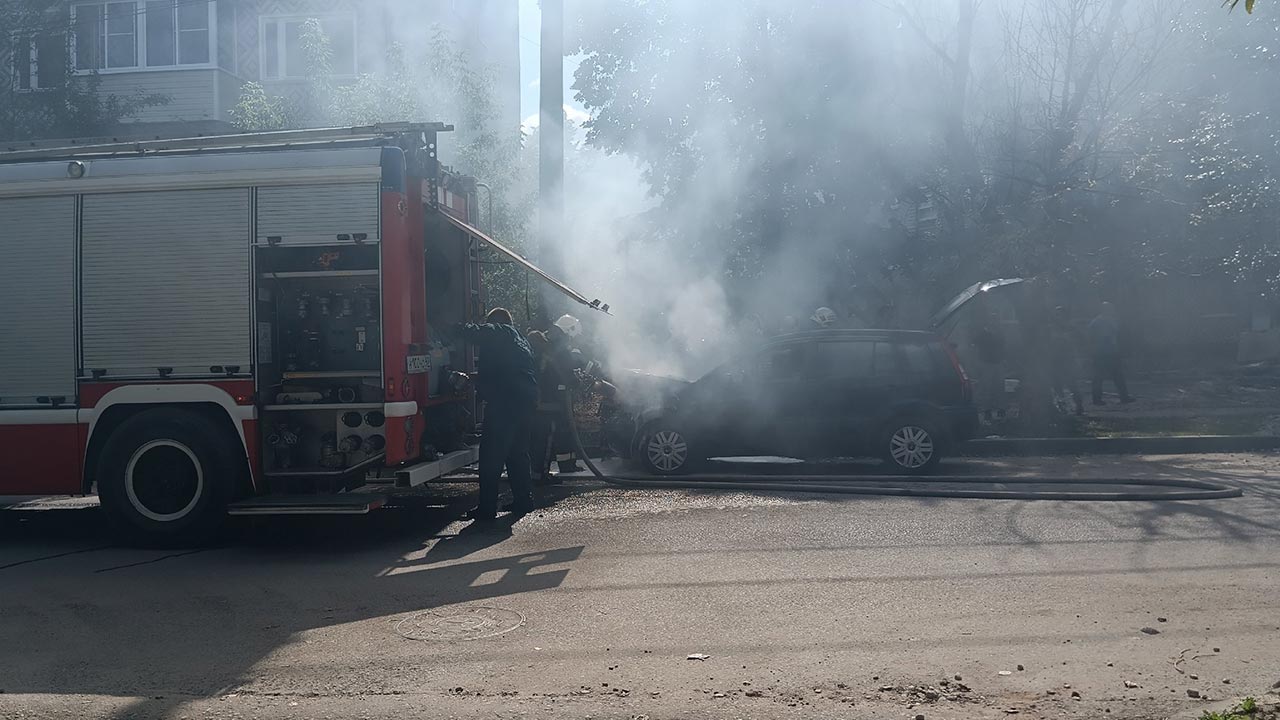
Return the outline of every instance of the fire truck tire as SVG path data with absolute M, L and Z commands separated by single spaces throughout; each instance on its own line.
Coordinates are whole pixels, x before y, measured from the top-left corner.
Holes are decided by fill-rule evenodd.
M 113 432 L 103 449 L 96 477 L 101 504 L 115 527 L 131 541 L 161 545 L 196 542 L 210 538 L 225 519 L 225 506 L 234 487 L 237 469 L 234 459 L 242 454 L 232 443 L 228 432 L 198 412 L 174 408 L 158 408 L 143 412 L 128 419 Z

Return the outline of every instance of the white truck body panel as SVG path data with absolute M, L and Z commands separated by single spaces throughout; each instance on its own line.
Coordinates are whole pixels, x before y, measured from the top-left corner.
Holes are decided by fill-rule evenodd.
M 76 197 L 65 196 L 0 199 L 0 237 L 4 237 L 3 258 L 0 262 L 0 338 L 0 407 L 21 407 L 38 406 L 37 397 L 63 397 L 67 405 L 74 405 L 76 393 L 75 262 L 76 220 Z
M 174 375 L 209 375 L 213 366 L 239 366 L 245 375 L 251 370 L 251 350 L 249 249 L 250 217 L 248 188 L 88 195 L 83 198 L 82 239 L 82 318 L 85 373 L 99 372 L 102 377 L 157 376 L 157 368 L 171 368 Z

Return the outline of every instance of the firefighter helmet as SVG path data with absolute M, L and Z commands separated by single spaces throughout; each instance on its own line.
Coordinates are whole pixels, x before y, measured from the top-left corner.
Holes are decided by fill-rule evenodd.
M 578 319 L 570 315 L 566 314 L 556 320 L 554 325 L 564 332 L 568 338 L 573 339 L 581 335 L 582 331 L 582 324 Z
M 837 318 L 835 313 L 831 308 L 823 306 L 818 308 L 810 319 L 818 326 L 824 328 L 832 326 L 835 322 Z

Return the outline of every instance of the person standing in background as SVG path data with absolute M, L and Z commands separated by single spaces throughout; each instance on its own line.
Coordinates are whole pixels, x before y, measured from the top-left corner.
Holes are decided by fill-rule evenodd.
M 989 424 L 1003 416 L 1005 401 L 1004 369 L 1005 343 L 999 319 L 992 309 L 983 304 L 979 308 L 970 330 L 969 343 L 977 360 L 975 371 L 976 397 L 980 417 Z
M 1088 327 L 1093 366 L 1092 391 L 1092 404 L 1103 405 L 1103 383 L 1105 379 L 1111 379 L 1119 395 L 1122 403 L 1134 403 L 1134 398 L 1129 395 L 1122 362 L 1119 333 L 1120 329 L 1114 305 L 1103 301 L 1099 315 L 1092 320 Z
M 1074 405 L 1075 414 L 1079 416 L 1084 414 L 1083 401 L 1079 381 L 1078 343 L 1067 308 L 1059 306 L 1054 309 L 1051 319 L 1049 330 L 1049 345 L 1052 380 L 1052 390 L 1055 395 L 1070 394 Z

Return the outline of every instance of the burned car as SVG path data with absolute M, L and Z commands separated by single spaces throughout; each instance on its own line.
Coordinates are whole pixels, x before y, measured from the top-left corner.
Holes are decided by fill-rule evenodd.
M 899 330 L 815 330 L 776 337 L 745 357 L 721 366 L 694 382 L 676 386 L 668 383 L 645 411 L 637 413 L 624 453 L 636 460 L 649 472 L 665 475 L 691 472 L 709 457 L 774 455 L 801 458 L 862 456 L 881 457 L 894 472 L 928 473 L 955 443 L 970 438 L 977 423 L 970 384 L 953 350 L 943 339 L 933 333 Z

